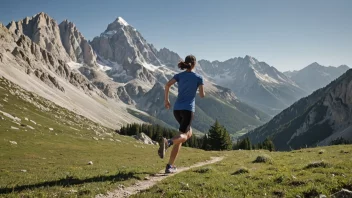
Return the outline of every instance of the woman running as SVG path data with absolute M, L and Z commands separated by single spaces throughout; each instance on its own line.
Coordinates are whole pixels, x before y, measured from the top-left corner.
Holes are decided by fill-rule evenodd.
M 205 95 L 203 85 L 203 78 L 199 75 L 192 71 L 196 64 L 196 59 L 194 55 L 190 55 L 185 58 L 185 61 L 181 61 L 178 65 L 180 69 L 186 71 L 176 74 L 165 86 L 165 107 L 170 110 L 169 91 L 170 87 L 177 82 L 178 84 L 178 96 L 173 109 L 174 116 L 179 124 L 179 130 L 180 134 L 168 140 L 166 138 L 162 138 L 162 141 L 159 143 L 160 147 L 158 153 L 161 158 L 164 158 L 166 149 L 172 145 L 174 145 L 172 150 L 168 164 L 166 166 L 165 173 L 173 173 L 177 170 L 174 164 L 175 160 L 180 149 L 183 143 L 187 141 L 192 135 L 191 123 L 194 116 L 195 108 L 195 99 L 197 90 L 199 89 L 199 94 L 202 99 Z

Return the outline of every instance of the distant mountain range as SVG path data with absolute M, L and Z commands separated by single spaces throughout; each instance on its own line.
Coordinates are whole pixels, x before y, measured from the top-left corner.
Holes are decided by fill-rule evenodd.
M 272 139 L 277 149 L 282 150 L 296 149 L 305 147 L 309 147 L 319 145 L 329 145 L 334 140 L 341 138 L 348 140 L 352 140 L 352 71 L 350 68 L 346 73 L 323 88 L 316 91 L 307 97 L 303 98 L 276 116 L 269 122 L 245 135 L 244 137 L 248 136 L 253 143 L 257 143 L 262 141 L 268 137 Z
M 304 68 L 298 71 L 292 71 L 284 72 L 284 74 L 291 78 L 294 82 L 307 92 L 311 93 L 316 90 L 325 86 L 340 76 L 344 73 L 350 68 L 346 65 L 342 65 L 338 67 L 334 67 L 330 66 L 329 67 L 323 66 L 315 62 Z
M 45 13 L 40 13 L 32 17 L 27 17 L 20 21 L 8 23 L 7 28 L 1 26 L 1 32 L 2 36 L 9 39 L 0 39 L 2 47 L 0 65 L 1 75 L 25 88 L 53 101 L 58 104 L 83 115 L 106 126 L 117 128 L 126 123 L 137 122 L 156 122 L 169 126 L 178 127 L 171 112 L 164 109 L 163 104 L 163 84 L 178 72 L 176 65 L 181 58 L 178 54 L 166 48 L 158 50 L 151 44 L 149 44 L 137 30 L 120 17 L 108 25 L 106 30 L 90 42 L 85 39 L 83 35 L 73 23 L 66 20 L 59 24 Z M 271 119 L 268 115 L 242 102 L 237 97 L 234 92 L 227 88 L 222 87 L 205 78 L 207 86 L 207 98 L 203 100 L 197 99 L 197 114 L 193 125 L 194 129 L 203 132 L 208 130 L 210 125 L 218 118 L 231 132 L 251 130 Z M 177 88 L 171 91 L 171 100 L 175 100 Z
M 44 12 L 31 17 L 27 17 L 22 20 L 9 23 L 6 28 L 0 24 L 0 75 L 28 90 L 34 92 L 55 103 L 110 128 L 118 128 L 128 123 L 139 122 L 151 122 L 174 128 L 178 126 L 171 112 L 163 107 L 164 93 L 164 84 L 178 72 L 177 63 L 182 59 L 177 53 L 165 48 L 159 50 L 145 40 L 137 30 L 120 17 L 110 23 L 102 33 L 89 42 L 72 22 L 65 20 L 59 24 Z M 307 146 L 324 145 L 339 137 L 351 139 L 351 72 L 347 66 L 327 67 L 314 63 L 299 71 L 281 73 L 275 68 L 250 56 L 231 58 L 225 62 L 215 61 L 199 60 L 195 71 L 204 76 L 207 96 L 204 100 L 197 97 L 196 108 L 196 116 L 192 126 L 196 132 L 206 132 L 217 119 L 235 136 L 242 135 L 251 130 L 248 136 L 255 143 L 262 141 L 267 137 L 271 137 L 278 149 L 285 150 Z M 171 103 L 175 101 L 177 93 L 177 86 L 172 88 L 170 96 Z
M 233 58 L 223 62 L 215 61 L 211 62 L 206 60 L 200 60 L 199 63 L 202 69 L 209 77 L 211 79 L 219 85 L 231 88 L 241 100 L 245 101 L 249 104 L 273 116 L 280 112 L 303 96 L 307 95 L 306 91 L 301 88 L 291 79 L 273 67 L 264 62 L 260 62 L 256 59 L 250 56 Z

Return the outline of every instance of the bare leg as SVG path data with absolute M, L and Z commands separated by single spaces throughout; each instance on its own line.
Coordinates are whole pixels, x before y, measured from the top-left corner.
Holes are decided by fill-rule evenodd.
M 174 145 L 172 150 L 171 153 L 170 157 L 169 162 L 168 164 L 173 166 L 179 151 L 182 145 L 182 143 L 186 142 L 192 135 L 192 130 L 190 127 L 190 130 L 186 133 L 181 133 L 173 138 L 172 139 Z
M 182 145 L 182 143 L 176 143 L 178 144 L 174 144 L 172 149 L 170 157 L 169 162 L 168 164 L 174 166 L 174 163 L 178 154 L 179 151 Z

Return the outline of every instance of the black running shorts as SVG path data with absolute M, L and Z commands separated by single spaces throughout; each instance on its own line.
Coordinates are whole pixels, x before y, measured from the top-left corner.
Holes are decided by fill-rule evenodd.
M 185 133 L 189 131 L 191 126 L 191 122 L 192 122 L 194 116 L 194 112 L 186 110 L 174 110 L 174 116 L 178 122 L 180 126 L 179 129 L 180 132 Z

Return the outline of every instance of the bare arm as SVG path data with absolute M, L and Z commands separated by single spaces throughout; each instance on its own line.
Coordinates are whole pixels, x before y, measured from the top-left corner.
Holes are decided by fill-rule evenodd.
M 202 99 L 203 98 L 205 97 L 204 86 L 204 85 L 199 85 L 198 90 L 199 88 L 199 95 Z
M 169 90 L 172 85 L 176 83 L 176 80 L 174 79 L 172 79 L 166 83 L 165 86 L 165 101 L 164 99 L 165 106 L 167 109 L 171 109 L 170 108 L 171 104 L 170 106 L 169 95 Z

